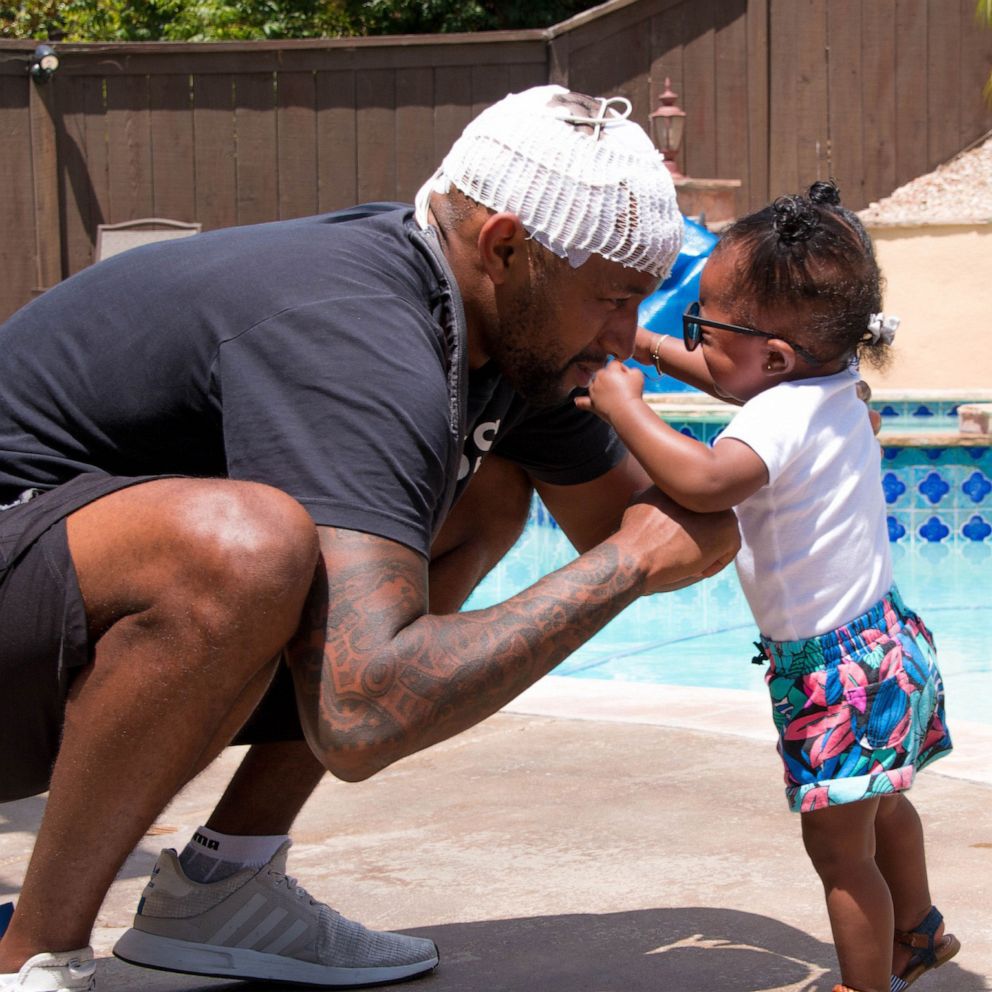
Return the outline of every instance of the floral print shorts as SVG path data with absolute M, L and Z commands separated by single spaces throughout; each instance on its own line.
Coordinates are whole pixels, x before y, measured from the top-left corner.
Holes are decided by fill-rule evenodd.
M 796 813 L 910 789 L 916 771 L 951 751 L 952 745 L 945 723 L 943 682 L 938 668 L 933 638 L 919 617 L 905 607 L 894 585 L 888 595 L 859 617 L 836 630 L 801 641 L 777 642 L 762 638 L 760 646 L 770 665 L 765 677 L 771 696 L 773 718 L 779 735 L 778 750 L 784 762 L 787 801 Z

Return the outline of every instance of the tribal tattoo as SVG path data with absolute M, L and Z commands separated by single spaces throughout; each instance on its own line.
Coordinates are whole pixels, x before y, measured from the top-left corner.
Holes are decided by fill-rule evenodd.
M 614 545 L 603 544 L 504 603 L 483 610 L 441 616 L 426 614 L 428 565 L 418 554 L 391 541 L 351 531 L 321 528 L 322 561 L 290 655 L 303 721 L 311 744 L 331 770 L 348 778 L 349 766 L 362 766 L 362 777 L 410 753 L 450 737 L 489 716 L 554 667 L 641 594 L 643 579 L 635 560 L 624 561 Z

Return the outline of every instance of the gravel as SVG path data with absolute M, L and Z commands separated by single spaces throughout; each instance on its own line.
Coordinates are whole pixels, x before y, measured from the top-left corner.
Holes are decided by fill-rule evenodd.
M 992 131 L 978 142 L 932 172 L 917 178 L 898 188 L 889 196 L 871 204 L 858 214 L 863 223 L 879 226 L 913 224 L 968 224 L 992 222 Z

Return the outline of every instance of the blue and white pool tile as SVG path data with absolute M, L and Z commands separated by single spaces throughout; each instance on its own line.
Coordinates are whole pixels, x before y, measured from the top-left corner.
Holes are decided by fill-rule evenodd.
M 985 514 L 978 513 L 970 515 L 960 529 L 961 536 L 969 541 L 978 543 L 988 542 L 992 534 L 992 512 Z
M 882 480 L 882 485 L 887 504 L 892 505 L 900 505 L 907 501 L 903 499 L 908 490 L 908 486 L 899 473 L 890 470 L 883 473 Z
M 887 514 L 887 520 L 889 540 L 894 543 L 910 543 L 912 539 L 912 524 L 911 515 L 905 511 L 897 511 Z
M 949 523 L 943 518 L 934 513 L 924 518 L 917 530 L 918 535 L 927 542 L 940 543 L 950 539 L 954 532 L 952 519 Z
M 961 484 L 961 490 L 967 498 L 974 504 L 981 505 L 990 503 L 989 495 L 992 490 L 992 482 L 981 470 L 974 470 Z
M 951 485 L 943 475 L 936 471 L 929 471 L 918 484 L 917 489 L 931 505 L 936 505 L 942 502 L 951 491 Z

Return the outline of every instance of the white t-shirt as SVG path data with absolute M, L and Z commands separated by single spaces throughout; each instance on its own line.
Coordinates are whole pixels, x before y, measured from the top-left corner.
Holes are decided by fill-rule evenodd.
M 878 442 L 872 431 L 864 404 L 856 394 L 857 373 L 847 369 L 835 375 L 780 384 L 747 401 L 716 442 L 732 437 L 750 446 L 768 467 L 769 483 L 736 507 L 743 543 L 736 562 L 741 584 L 761 634 L 776 641 L 798 640 L 827 632 L 860 615 L 889 591 L 892 576 Z

